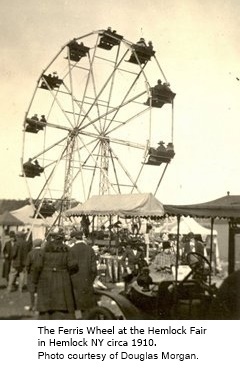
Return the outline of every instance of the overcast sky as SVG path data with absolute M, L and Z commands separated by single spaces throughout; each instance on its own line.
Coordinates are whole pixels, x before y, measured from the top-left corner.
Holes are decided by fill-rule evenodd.
M 240 26 L 240 0 L 134 0 L 122 1 L 36 0 L 1 0 L 0 27 L 1 56 L 0 61 L 1 107 L 0 111 L 1 127 L 1 144 L 0 149 L 1 167 L 0 198 L 27 198 L 28 194 L 24 179 L 18 176 L 21 172 L 20 161 L 22 149 L 22 123 L 37 81 L 42 71 L 64 44 L 71 39 L 95 30 L 105 29 L 110 25 L 128 40 L 135 42 L 142 36 L 153 42 L 157 58 L 177 95 L 175 101 L 175 124 L 174 131 L 176 156 L 169 166 L 157 196 L 164 203 L 188 203 L 203 202 L 223 196 L 228 191 L 232 194 L 240 194 L 240 152 L 239 148 L 240 126 L 240 48 L 239 44 Z

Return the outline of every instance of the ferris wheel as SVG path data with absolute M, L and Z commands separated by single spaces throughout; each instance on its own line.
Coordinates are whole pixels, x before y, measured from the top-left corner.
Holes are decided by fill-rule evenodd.
M 174 156 L 173 139 L 173 104 L 175 95 L 171 90 L 166 77 L 158 61 L 151 41 L 147 42 L 142 38 L 135 43 L 129 41 L 112 28 L 92 32 L 67 42 L 54 57 L 40 75 L 24 119 L 22 162 L 22 172 L 28 187 L 30 199 L 36 210 L 35 215 L 50 216 L 54 211 L 54 206 L 57 201 L 63 211 L 70 208 L 73 199 L 83 202 L 93 195 L 145 192 L 156 193 L 169 163 Z

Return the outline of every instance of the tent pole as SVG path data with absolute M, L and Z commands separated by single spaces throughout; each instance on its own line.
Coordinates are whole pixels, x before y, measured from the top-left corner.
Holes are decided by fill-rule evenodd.
M 177 284 L 178 276 L 178 272 L 179 256 L 179 238 L 180 226 L 180 222 L 181 216 L 179 215 L 177 215 L 177 244 L 176 259 L 176 263 L 175 270 L 176 268 L 175 275 L 175 281 Z
M 95 242 L 95 215 L 93 215 L 92 218 L 92 239 L 91 237 L 92 241 L 92 244 L 96 243 Z
M 234 265 L 235 259 L 235 238 L 234 223 L 234 219 L 231 218 L 229 221 L 229 239 L 228 258 L 228 273 L 229 275 L 234 272 L 235 268 L 235 263 Z
M 211 217 L 211 229 L 210 244 L 210 265 L 211 269 L 209 277 L 209 285 L 211 285 L 211 281 L 212 267 L 212 262 L 213 246 L 213 229 L 214 221 L 214 217 Z
M 177 215 L 177 248 L 176 255 L 175 272 L 175 287 L 176 285 L 173 296 L 174 304 L 173 309 L 174 307 L 174 313 L 177 317 L 178 314 L 177 312 L 178 304 L 177 306 L 178 300 L 178 289 L 177 291 L 178 272 L 179 254 L 179 238 L 180 224 L 180 220 L 181 216 L 179 215 Z

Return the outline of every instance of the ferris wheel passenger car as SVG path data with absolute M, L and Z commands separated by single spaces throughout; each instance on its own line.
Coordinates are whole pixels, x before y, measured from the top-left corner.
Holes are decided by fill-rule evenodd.
M 133 47 L 133 53 L 132 53 L 128 62 L 135 64 L 144 64 L 151 60 L 151 56 L 152 58 L 155 54 L 155 52 L 152 47 L 152 44 L 149 44 L 149 46 L 146 45 L 144 40 L 144 44 L 142 43 L 136 43 Z
M 152 97 L 147 99 L 146 105 L 152 105 L 152 107 L 160 108 L 163 107 L 164 104 L 172 104 L 173 101 L 176 95 L 174 92 L 172 92 L 168 84 L 166 83 L 162 83 L 164 84 L 158 84 L 155 86 L 150 88 L 151 93 Z
M 81 58 L 87 56 L 87 54 L 90 48 L 86 47 L 81 41 L 80 45 L 75 39 L 68 44 L 69 52 L 69 57 L 71 61 L 79 62 Z
M 123 36 L 117 34 L 115 30 L 112 31 L 110 27 L 107 29 L 108 30 L 103 32 L 99 42 L 98 47 L 103 49 L 110 50 L 115 46 L 120 44 L 120 42 L 123 38 Z
M 23 171 L 26 177 L 34 178 L 36 176 L 40 176 L 41 174 L 44 170 L 43 166 L 42 168 L 38 163 L 33 164 L 31 161 L 31 159 L 28 159 L 30 160 L 23 164 Z
M 43 74 L 42 76 L 42 80 L 43 80 L 40 87 L 43 89 L 50 90 L 52 90 L 56 88 L 59 88 L 60 86 L 63 82 L 63 80 L 58 78 L 57 74 L 55 73 L 52 74 L 54 75 L 50 74 L 47 75 Z
M 150 95 L 155 76 L 166 78 L 155 55 L 152 42 L 143 42 L 133 43 L 110 28 L 94 31 L 82 36 L 68 40 L 40 74 L 24 120 L 23 147 L 21 162 L 32 205 L 39 199 L 41 206 L 43 200 L 59 200 L 62 215 L 74 204 L 75 200 L 82 202 L 90 198 L 93 194 L 138 193 L 151 192 L 156 194 L 167 168 L 163 166 L 158 173 L 150 166 L 144 166 L 147 162 L 149 147 L 159 131 L 159 119 L 163 124 L 161 128 L 161 138 L 167 141 L 173 142 L 173 127 L 174 123 L 173 106 L 159 112 L 152 106 L 144 105 Z M 45 113 L 46 121 L 32 119 L 34 112 Z M 43 168 L 27 163 L 29 157 L 40 162 Z M 153 156 L 148 165 L 160 165 L 159 159 Z M 35 218 L 41 211 L 38 207 Z M 143 181 L 152 178 L 151 183 Z M 166 156 L 165 166 L 170 157 Z

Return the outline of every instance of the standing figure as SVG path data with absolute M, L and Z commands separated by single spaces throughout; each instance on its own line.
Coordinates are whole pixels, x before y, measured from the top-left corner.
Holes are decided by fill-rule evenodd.
M 75 319 L 74 313 L 75 309 L 74 300 L 70 276 L 70 274 L 77 270 L 77 264 L 73 261 L 71 259 L 68 252 L 68 248 L 63 242 L 64 235 L 60 234 L 55 234 L 47 241 L 42 254 L 39 254 L 34 265 L 33 282 L 37 287 L 37 309 L 39 313 L 39 319 L 47 320 L 56 319 Z
M 190 252 L 194 252 L 195 250 L 195 241 L 194 234 L 191 232 L 189 232 L 182 240 L 182 262 L 183 264 L 187 264 L 187 259 L 186 261 L 187 256 Z
M 204 256 L 207 256 L 205 246 L 203 242 L 201 234 L 197 234 L 194 236 L 195 240 L 195 244 L 194 249 L 195 247 L 195 252 L 200 254 Z
M 132 220 L 131 226 L 132 234 L 136 234 L 135 235 L 139 234 L 141 227 L 141 221 L 139 217 L 133 217 Z
M 11 263 L 11 267 L 9 275 L 8 287 L 7 288 L 8 292 L 11 292 L 17 277 L 19 277 L 19 287 L 18 287 L 20 294 L 23 290 L 24 284 L 25 284 L 26 272 L 25 268 L 26 264 L 26 258 L 29 251 L 29 244 L 25 241 L 25 237 L 23 232 L 18 232 L 16 236 L 16 242 L 13 246 L 11 255 L 12 259 Z
M 39 239 L 35 239 L 33 242 L 33 248 L 28 254 L 26 260 L 27 283 L 27 288 L 30 295 L 30 306 L 25 307 L 26 310 L 30 310 L 35 311 L 36 309 L 35 296 L 36 298 L 37 289 L 36 285 L 34 282 L 34 268 L 36 263 L 39 259 L 39 257 L 38 256 L 42 254 L 41 245 L 43 240 Z
M 83 215 L 82 218 L 81 222 L 81 226 L 83 233 L 85 236 L 86 237 L 90 236 L 89 235 L 89 227 L 91 223 L 88 216 Z
M 75 244 L 71 248 L 69 252 L 71 259 L 77 262 L 78 268 L 77 273 L 71 275 L 71 279 L 73 287 L 75 301 L 76 305 L 76 309 L 81 312 L 82 318 L 85 318 L 89 310 L 96 305 L 93 284 L 95 279 L 97 275 L 96 255 L 94 251 L 83 239 L 83 235 L 81 231 L 76 231 L 71 233 L 74 238 L 75 236 Z
M 123 275 L 125 283 L 125 290 L 127 290 L 128 284 L 132 282 L 138 275 L 141 271 L 143 267 L 144 267 L 148 264 L 145 260 L 145 255 L 143 250 L 139 248 L 138 243 L 136 240 L 132 240 L 130 244 L 128 244 L 126 249 L 123 253 L 121 260 L 123 267 L 124 271 Z
M 10 240 L 6 242 L 3 248 L 3 260 L 4 258 L 3 264 L 2 277 L 6 279 L 8 283 L 11 265 L 12 255 L 13 248 L 16 241 L 16 239 L 15 232 L 11 231 L 9 233 Z

